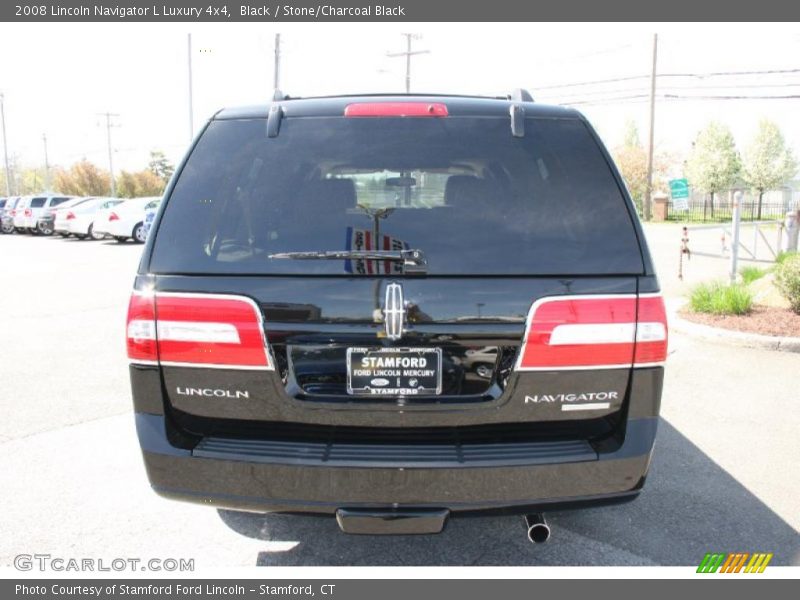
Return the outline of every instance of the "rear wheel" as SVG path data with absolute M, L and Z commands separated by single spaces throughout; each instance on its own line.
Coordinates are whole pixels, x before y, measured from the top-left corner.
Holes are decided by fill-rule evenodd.
M 138 223 L 133 230 L 132 236 L 135 242 L 140 244 L 145 242 L 147 234 L 144 228 L 144 223 Z
M 0 230 L 4 234 L 10 234 L 14 232 L 14 228 L 13 225 L 3 224 Z
M 93 240 L 101 240 L 104 238 L 104 234 L 100 233 L 101 234 L 96 234 L 93 230 L 93 224 L 90 224 L 88 231 L 88 236 Z
M 52 227 L 48 225 L 43 226 L 39 227 L 39 233 L 46 236 L 51 236 L 54 232 Z

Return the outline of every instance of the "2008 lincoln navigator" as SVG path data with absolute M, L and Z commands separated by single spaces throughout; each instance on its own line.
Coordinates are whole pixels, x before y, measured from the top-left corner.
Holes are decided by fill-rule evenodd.
M 351 533 L 427 533 L 440 531 L 449 516 L 463 512 L 501 510 L 526 515 L 532 539 L 547 538 L 542 511 L 627 501 L 637 496 L 645 481 L 655 438 L 667 345 L 666 317 L 657 279 L 631 199 L 610 157 L 586 120 L 576 110 L 535 104 L 526 92 L 500 98 L 398 95 L 291 99 L 280 95 L 264 106 L 221 110 L 209 121 L 171 182 L 147 242 L 130 301 L 126 332 L 137 430 L 151 485 L 160 495 L 236 510 L 330 513 Z

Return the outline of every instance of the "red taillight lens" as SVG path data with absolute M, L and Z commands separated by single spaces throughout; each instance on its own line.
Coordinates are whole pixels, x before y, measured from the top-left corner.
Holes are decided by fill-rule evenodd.
M 135 362 L 155 363 L 158 359 L 156 336 L 155 307 L 154 295 L 134 292 L 129 301 L 126 336 L 128 357 Z
M 16 215 L 16 211 L 17 210 L 13 209 L 10 212 L 10 216 L 12 216 L 12 217 Z
M 113 212 L 109 215 L 108 220 L 109 221 L 115 221 L 119 220 L 119 216 L 115 213 Z
M 25 209 L 24 214 L 25 217 L 31 217 L 32 215 L 32 210 L 30 209 Z
M 645 294 L 639 296 L 638 305 L 638 319 L 635 355 L 634 361 L 636 366 L 642 366 L 653 363 L 661 363 L 666 360 L 668 347 L 668 327 L 665 307 L 662 296 L 658 294 Z
M 663 362 L 666 356 L 667 334 L 666 319 L 661 296 L 645 296 L 638 300 L 635 295 L 596 296 L 565 296 L 548 298 L 535 302 L 531 310 L 525 339 L 518 364 L 518 369 L 539 370 L 610 368 L 631 367 L 635 361 L 637 365 Z
M 442 103 L 402 102 L 375 102 L 373 103 L 355 103 L 347 105 L 344 112 L 344 117 L 448 117 L 448 110 L 446 105 Z
M 208 294 L 180 294 L 156 293 L 154 313 L 159 317 L 154 319 L 152 331 L 157 342 L 156 358 L 150 358 L 145 360 L 160 360 L 161 364 L 180 366 L 193 366 L 250 369 L 271 369 L 260 310 L 253 301 L 246 297 Z M 129 357 L 137 363 L 137 356 L 131 354 L 132 336 L 139 335 L 139 339 L 148 339 L 149 325 L 136 323 L 133 327 L 129 309 L 128 338 Z
M 67 213 L 65 219 L 68 220 L 72 220 L 76 218 L 75 214 L 71 211 Z

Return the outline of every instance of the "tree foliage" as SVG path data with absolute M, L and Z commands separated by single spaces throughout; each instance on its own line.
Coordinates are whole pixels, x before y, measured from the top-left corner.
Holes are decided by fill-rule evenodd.
M 790 148 L 788 148 L 779 127 L 773 122 L 763 118 L 759 124 L 758 131 L 745 149 L 743 157 L 743 177 L 746 185 L 761 195 L 766 191 L 776 189 L 788 181 L 797 173 L 798 165 Z
M 110 191 L 110 177 L 109 172 L 84 159 L 74 164 L 68 169 L 56 169 L 53 188 L 64 194 L 79 196 L 101 196 L 108 195 Z
M 693 187 L 711 195 L 730 189 L 736 182 L 740 174 L 741 168 L 741 163 L 732 133 L 727 126 L 717 122 L 712 122 L 698 134 L 686 164 L 686 173 L 690 183 Z
M 637 127 L 633 121 L 627 121 L 622 144 L 613 149 L 612 154 L 631 195 L 638 208 L 641 211 L 647 185 L 647 151 L 641 142 Z M 670 159 L 665 153 L 655 152 L 653 163 L 653 190 L 666 189 Z
M 130 198 L 134 197 L 157 196 L 162 194 L 166 185 L 164 180 L 148 169 L 140 171 L 134 172 L 122 171 L 117 179 L 117 195 L 120 197 L 126 197 Z
M 169 180 L 174 172 L 175 168 L 169 161 L 162 151 L 155 150 L 150 152 L 150 160 L 148 166 L 149 170 L 166 184 Z

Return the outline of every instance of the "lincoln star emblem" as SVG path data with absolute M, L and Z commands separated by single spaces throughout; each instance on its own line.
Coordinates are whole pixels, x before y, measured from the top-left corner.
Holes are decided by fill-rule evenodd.
M 391 340 L 397 340 L 402 337 L 406 312 L 402 286 L 397 283 L 391 283 L 387 285 L 385 293 L 385 300 L 383 312 L 386 337 Z

